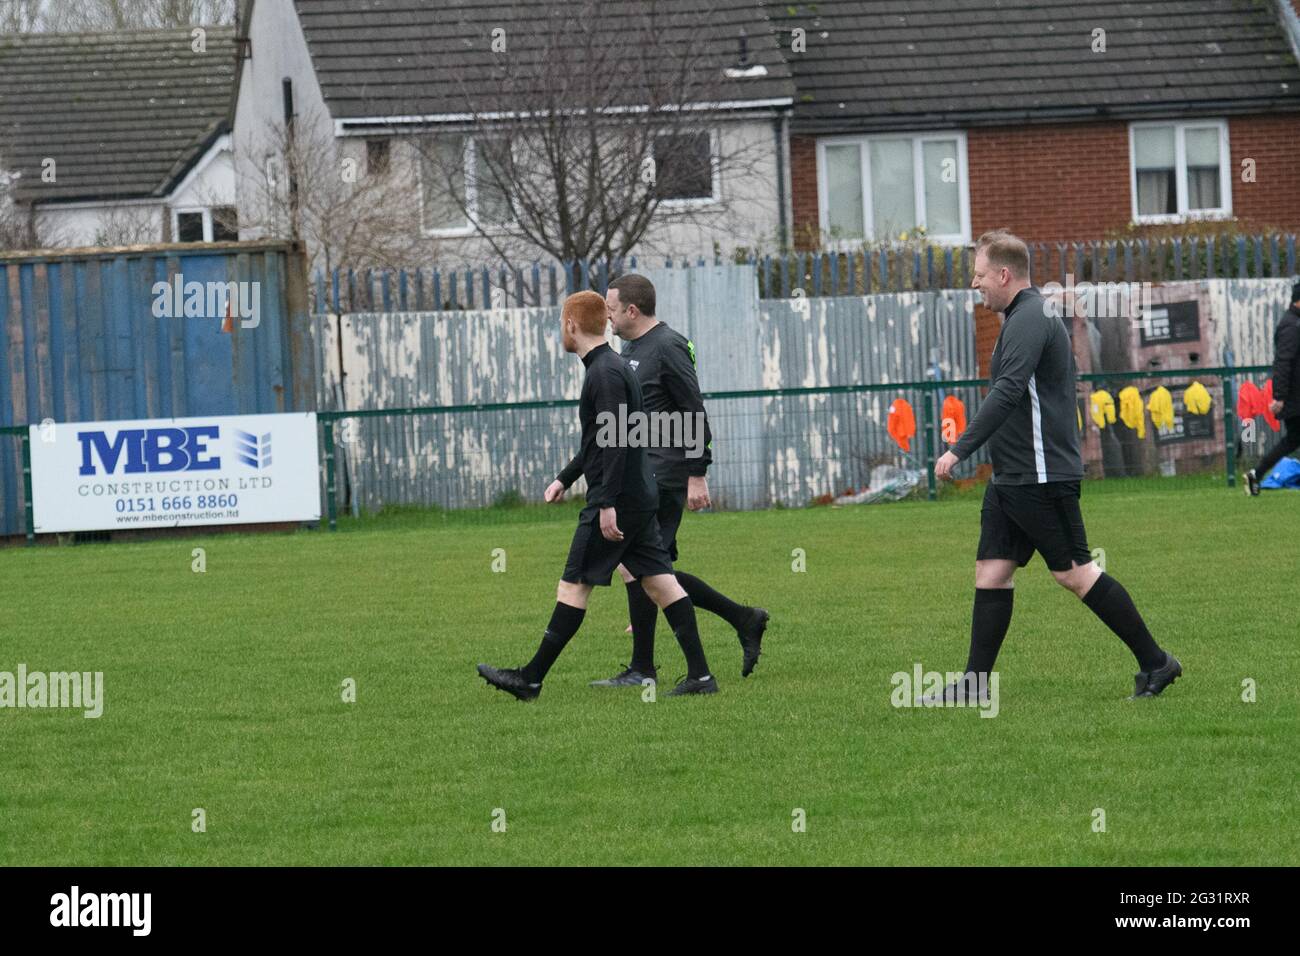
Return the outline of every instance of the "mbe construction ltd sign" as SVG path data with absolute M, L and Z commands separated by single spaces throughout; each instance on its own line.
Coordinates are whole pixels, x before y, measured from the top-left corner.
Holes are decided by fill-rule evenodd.
M 30 432 L 35 533 L 320 520 L 320 503 L 316 416 L 313 412 L 241 416 L 33 425 Z

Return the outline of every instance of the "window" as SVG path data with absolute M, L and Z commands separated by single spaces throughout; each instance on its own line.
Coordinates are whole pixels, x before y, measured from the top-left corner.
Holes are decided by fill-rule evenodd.
M 940 242 L 961 242 L 969 240 L 969 212 L 964 134 L 956 133 L 897 136 L 824 138 L 818 142 L 820 222 L 832 241 L 888 240 L 923 227 L 930 237 Z
M 656 194 L 661 202 L 713 202 L 718 199 L 715 139 L 710 131 L 692 131 L 677 133 L 666 133 L 656 137 L 653 146 Z
M 367 170 L 368 174 L 382 175 L 387 172 L 389 168 L 390 146 L 389 139 L 372 139 L 366 141 Z
M 204 214 L 200 212 L 190 212 L 178 213 L 176 219 L 176 242 L 200 242 L 205 241 Z
M 476 221 L 481 225 L 507 226 L 513 219 L 507 185 L 501 182 L 494 172 L 509 169 L 509 157 L 502 151 L 509 149 L 509 141 L 453 135 L 438 138 L 428 145 L 421 166 L 424 230 L 434 234 L 470 234 Z
M 1207 216 L 1225 216 L 1231 213 L 1228 140 L 1226 124 L 1219 120 L 1180 123 L 1142 123 L 1131 126 L 1131 178 L 1133 218 L 1137 222 L 1164 222 Z
M 238 218 L 237 209 L 232 206 L 215 207 L 211 210 L 212 232 L 213 241 L 238 241 Z
M 219 207 L 176 210 L 173 215 L 173 233 L 177 242 L 197 242 L 234 241 L 238 239 L 238 217 L 236 208 L 232 206 L 219 206 Z

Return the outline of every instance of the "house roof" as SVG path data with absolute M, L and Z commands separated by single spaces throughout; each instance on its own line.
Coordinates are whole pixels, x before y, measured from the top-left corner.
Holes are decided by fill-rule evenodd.
M 520 88 L 520 96 L 508 93 L 511 83 L 525 81 L 532 67 L 552 61 L 544 79 L 562 98 L 564 75 L 553 71 L 554 58 L 543 53 L 551 41 L 566 42 L 576 17 L 594 33 L 597 47 L 625 63 L 638 54 L 630 46 L 620 58 L 617 44 L 640 25 L 649 5 L 641 0 L 504 0 L 441 0 L 435 4 L 414 0 L 294 0 L 324 98 L 334 119 L 379 117 L 448 118 L 459 114 L 515 111 L 536 92 Z M 658 0 L 654 7 L 665 49 L 691 49 L 690 60 L 702 69 L 693 78 L 710 90 L 709 102 L 791 101 L 795 93 L 790 74 L 767 21 L 761 0 Z M 739 63 L 741 32 L 745 34 L 750 63 L 765 68 L 765 75 L 727 78 L 723 70 Z M 507 53 L 492 52 L 493 29 L 504 29 Z M 640 105 L 630 84 L 625 86 L 624 106 Z
M 16 196 L 25 201 L 59 201 L 142 198 L 167 195 L 229 125 L 237 70 L 235 31 L 232 27 L 206 27 L 205 52 L 193 52 L 191 29 L 87 34 L 37 34 L 0 36 L 0 169 L 21 174 L 15 185 Z M 44 159 L 54 159 L 55 182 L 41 182 Z
M 1176 115 L 1184 111 L 1218 114 L 1300 109 L 1300 72 L 1274 0 L 819 0 L 816 4 L 769 2 L 766 7 L 783 49 L 790 51 L 792 29 L 806 29 L 806 53 L 786 52 L 798 88 L 792 125 L 796 131 L 829 133 Z M 1104 30 L 1105 52 L 1093 52 L 1096 29 Z

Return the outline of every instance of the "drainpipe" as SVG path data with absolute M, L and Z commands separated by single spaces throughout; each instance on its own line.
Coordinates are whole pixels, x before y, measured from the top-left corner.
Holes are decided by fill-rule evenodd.
M 774 133 L 776 141 L 778 208 L 779 223 L 777 236 L 779 251 L 784 253 L 788 247 L 786 151 L 788 140 L 789 111 L 783 111 L 774 121 Z

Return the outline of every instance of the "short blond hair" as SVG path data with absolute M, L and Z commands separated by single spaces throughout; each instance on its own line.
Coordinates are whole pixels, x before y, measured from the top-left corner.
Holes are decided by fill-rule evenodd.
M 565 299 L 562 309 L 562 319 L 571 319 L 582 333 L 592 336 L 599 336 L 604 334 L 607 321 L 607 309 L 605 299 L 596 292 L 587 290 L 574 293 Z
M 1000 229 L 987 232 L 980 236 L 976 243 L 976 252 L 983 251 L 989 263 L 996 268 L 1007 268 L 1016 279 L 1028 279 L 1030 272 L 1030 255 L 1026 243 L 1005 229 Z

